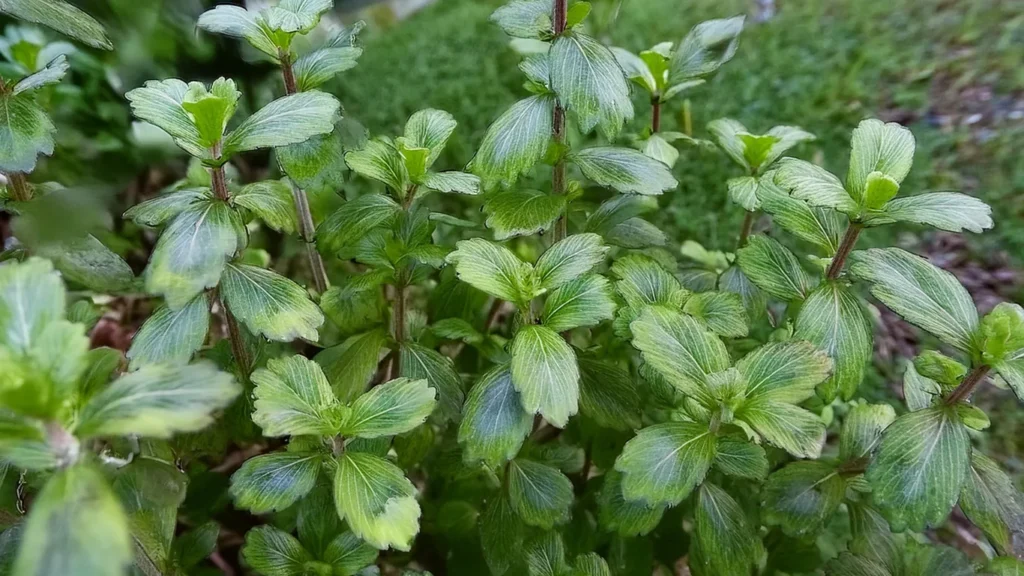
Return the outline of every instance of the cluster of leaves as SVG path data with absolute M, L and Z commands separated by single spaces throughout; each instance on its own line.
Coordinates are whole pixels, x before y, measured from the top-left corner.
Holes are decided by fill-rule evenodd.
M 874 575 L 1021 573 L 1024 501 L 998 463 L 972 446 L 972 436 L 990 425 L 971 394 L 987 379 L 1024 397 L 1024 308 L 1004 302 L 982 318 L 955 277 L 901 248 L 854 250 L 861 231 L 897 221 L 976 233 L 993 226 L 987 205 L 950 191 L 897 197 L 914 157 L 914 137 L 904 127 L 867 119 L 854 130 L 846 183 L 814 164 L 782 155 L 813 135 L 782 125 L 758 136 L 730 118 L 708 124 L 713 143 L 659 128 L 660 107 L 706 80 L 736 55 L 742 17 L 700 23 L 677 44 L 661 43 L 637 56 L 588 35 L 589 2 L 512 0 L 491 19 L 530 51 L 521 64 L 529 94 L 494 120 L 466 171 L 435 168 L 458 123 L 452 113 L 428 108 L 411 115 L 401 136 L 368 138 L 320 86 L 356 63 L 359 25 L 325 33 L 326 41 L 298 55 L 295 39 L 317 30 L 331 0 L 284 0 L 258 11 L 220 5 L 199 17 L 200 29 L 244 40 L 281 70 L 285 95 L 234 122 L 241 95 L 234 82 L 151 81 L 125 95 L 135 116 L 167 133 L 194 160 L 185 179 L 123 215 L 142 227 L 162 229 L 141 279 L 93 235 L 46 230 L 46 217 L 82 193 L 26 181 L 39 155 L 53 153 L 53 129 L 40 94 L 66 73 L 65 46 L 29 54 L 13 36 L 0 44 L 17 77 L 0 81 L 6 137 L 0 150 L 5 210 L 16 215 L 18 245 L 4 253 L 0 282 L 0 574 L 196 574 L 227 539 L 220 537 L 220 506 L 233 505 L 232 527 L 246 531 L 236 563 L 262 576 L 376 574 L 382 566 L 458 574 L 597 576 L 651 572 L 684 556 L 693 575 L 793 574 Z M 721 186 L 749 215 L 734 253 L 682 242 L 683 264 L 665 247 L 675 242 L 641 217 L 678 185 L 670 170 L 681 158 L 676 141 L 720 147 L 744 172 Z M 868 294 L 943 344 L 908 362 L 904 379 L 905 410 L 856 399 L 873 349 Z M 91 347 L 86 334 L 97 308 L 89 298 L 69 304 L 64 281 L 95 297 L 136 291 L 163 302 L 136 333 L 127 352 Z M 0 0 L 0 12 L 49 26 L 96 47 L 109 47 L 99 23 L 59 0 Z M 269 253 L 248 248 L 250 232 L 264 227 L 306 243 L 309 268 L 291 278 L 270 268 Z M 980 563 L 921 534 L 944 523 L 956 505 L 986 537 L 992 554 Z M 234 156 L 258 149 L 271 149 L 284 177 L 242 184 L 230 163 Z M 336 199 L 337 208 L 316 217 L 306 195 L 335 195 L 353 177 L 373 183 L 365 194 Z M 623 133 L 634 114 L 630 80 L 650 95 L 652 124 L 640 134 Z M 801 244 L 753 231 L 749 223 L 762 211 Z M 220 504 L 187 502 L 225 473 L 230 473 Z M 462 202 L 479 204 L 485 222 L 470 221 L 439 209 Z

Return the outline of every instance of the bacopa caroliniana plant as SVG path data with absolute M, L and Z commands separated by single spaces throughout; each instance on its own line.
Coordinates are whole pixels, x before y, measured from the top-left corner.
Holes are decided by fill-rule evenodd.
M 242 39 L 278 66 L 285 95 L 236 120 L 241 95 L 233 82 L 152 81 L 126 95 L 135 116 L 164 130 L 194 161 L 186 179 L 124 213 L 140 226 L 161 230 L 141 280 L 94 237 L 94 259 L 68 257 L 79 238 L 20 243 L 0 267 L 0 487 L 14 489 L 13 509 L 3 503 L 0 568 L 18 575 L 199 574 L 210 558 L 262 576 L 422 573 L 564 576 L 669 573 L 681 558 L 695 576 L 774 574 L 880 575 L 1019 574 L 1024 505 L 1009 476 L 971 441 L 990 421 L 970 397 L 987 379 L 1024 397 L 1024 309 L 1005 302 L 983 317 L 955 277 L 901 248 L 855 249 L 863 231 L 900 222 L 978 233 L 993 225 L 987 205 L 963 193 L 900 193 L 914 157 L 914 137 L 902 126 L 866 119 L 854 130 L 845 182 L 817 165 L 782 155 L 813 135 L 782 125 L 758 136 L 733 119 L 714 120 L 707 131 L 743 172 L 720 186 L 748 215 L 734 253 L 665 235 L 642 216 L 677 198 L 672 167 L 686 162 L 672 143 L 705 141 L 661 129 L 662 106 L 705 83 L 738 53 L 743 17 L 712 20 L 636 56 L 587 34 L 590 3 L 561 0 L 512 0 L 491 17 L 506 33 L 535 47 L 520 65 L 528 94 L 493 121 L 468 167 L 445 167 L 444 149 L 457 132 L 457 112 L 426 108 L 409 117 L 401 134 L 351 138 L 337 98 L 321 90 L 332 76 L 356 65 L 359 26 L 322 30 L 331 0 L 283 0 L 258 11 L 219 5 L 198 18 L 200 29 Z M 54 128 L 35 92 L 62 78 L 67 62 L 17 57 L 21 76 L 0 83 L 9 139 L 0 152 L 6 210 L 19 215 L 18 240 L 35 238 L 31 205 L 60 190 L 26 181 L 39 153 L 52 154 Z M 868 294 L 943 344 L 906 363 L 903 407 L 858 399 L 873 346 Z M 96 296 L 133 289 L 163 301 L 134 336 L 125 360 L 117 350 L 90 347 L 83 324 L 64 319 L 92 305 L 68 307 L 64 281 Z M 109 45 L 98 24 L 59 0 L 0 0 L 0 11 L 54 28 L 95 46 Z M 974 561 L 924 535 L 947 520 L 955 505 L 985 535 L 991 557 Z M 265 227 L 304 242 L 306 268 L 290 279 L 247 245 Z M 244 183 L 229 168 L 233 156 L 270 148 L 284 177 Z M 651 120 L 635 135 L 625 132 L 634 115 L 630 81 L 651 101 Z M 341 195 L 340 207 L 317 218 L 309 194 Z M 774 229 L 759 235 L 750 226 L 759 211 L 771 215 Z M 299 54 L 297 37 L 325 38 Z M 466 218 L 468 204 L 484 213 L 479 222 Z

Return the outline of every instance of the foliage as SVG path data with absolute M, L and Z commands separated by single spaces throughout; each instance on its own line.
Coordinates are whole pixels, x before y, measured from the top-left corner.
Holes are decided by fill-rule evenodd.
M 124 94 L 135 117 L 166 133 L 193 160 L 186 178 L 123 214 L 156 238 L 141 277 L 87 226 L 46 226 L 48 215 L 76 210 L 74 189 L 29 181 L 40 157 L 56 150 L 45 95 L 69 70 L 66 56 L 15 58 L 17 75 L 0 83 L 7 121 L 0 161 L 6 184 L 2 198 L 19 240 L 0 264 L 0 484 L 3 493 L 0 571 L 21 575 L 195 574 L 226 562 L 255 574 L 491 573 L 542 576 L 645 574 L 685 558 L 692 574 L 1008 574 L 1020 571 L 1024 502 L 1005 470 L 979 447 L 990 420 L 971 396 L 987 379 L 1024 399 L 1024 308 L 1005 302 L 983 316 L 955 276 L 898 247 L 855 249 L 862 233 L 901 222 L 975 234 L 994 226 L 987 204 L 957 192 L 906 193 L 917 141 L 904 126 L 867 118 L 852 133 L 847 177 L 784 154 L 815 136 L 792 125 L 757 134 L 726 117 L 708 124 L 714 143 L 660 128 L 660 115 L 737 55 L 745 18 L 713 19 L 639 54 L 601 43 L 594 6 L 562 0 L 513 0 L 492 13 L 491 21 L 531 51 L 521 61 L 525 94 L 494 119 L 465 169 L 444 169 L 445 150 L 459 126 L 454 113 L 428 107 L 411 114 L 400 134 L 369 136 L 322 87 L 360 58 L 359 25 L 322 32 L 331 0 L 283 0 L 257 11 L 222 4 L 198 17 L 201 30 L 243 40 L 281 73 L 285 94 L 252 111 L 234 81 L 153 80 Z M 673 201 L 679 145 L 720 150 L 744 172 L 721 185 L 748 216 L 733 253 L 682 242 L 685 271 L 665 247 L 678 242 L 642 217 Z M 940 343 L 906 365 L 903 410 L 860 397 L 874 339 L 867 294 Z M 95 305 L 121 298 L 158 301 L 125 352 L 91 345 L 85 324 Z M 0 11 L 50 27 L 97 48 L 110 44 L 100 25 L 63 2 L 0 0 Z M 990 556 L 980 563 L 928 537 L 958 506 L 988 542 Z M 264 148 L 271 151 L 283 176 L 247 182 L 232 163 Z M 253 240 L 295 235 L 305 247 L 304 267 L 296 271 Z M 634 85 L 651 107 L 651 125 L 636 135 L 625 132 L 635 116 Z M 445 211 L 458 202 L 474 203 L 485 216 L 472 220 Z M 750 226 L 757 213 L 771 214 L 776 229 L 761 235 Z M 356 180 L 362 193 L 310 204 Z M 783 231 L 814 251 L 792 250 Z

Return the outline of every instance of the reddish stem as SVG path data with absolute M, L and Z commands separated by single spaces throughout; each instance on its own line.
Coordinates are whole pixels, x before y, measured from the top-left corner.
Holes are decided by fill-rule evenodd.
M 834 280 L 838 278 L 842 271 L 846 260 L 850 253 L 852 251 L 863 228 L 863 224 L 855 222 L 851 222 L 848 227 L 837 252 L 832 261 L 827 271 L 826 277 L 830 280 Z

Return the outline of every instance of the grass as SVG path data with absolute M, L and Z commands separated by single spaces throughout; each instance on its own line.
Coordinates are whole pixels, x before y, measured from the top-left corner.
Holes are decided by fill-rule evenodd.
M 998 246 L 1015 254 L 1024 254 L 1024 167 L 1013 144 L 1024 136 L 1024 122 L 1005 117 L 1013 95 L 1024 91 L 1023 15 L 1013 9 L 1013 1 L 901 0 L 793 0 L 781 3 L 777 16 L 766 23 L 748 22 L 738 54 L 710 83 L 691 94 L 695 136 L 703 136 L 706 122 L 724 116 L 736 118 L 757 132 L 778 124 L 797 124 L 818 135 L 818 141 L 797 151 L 800 156 L 820 158 L 826 167 L 842 175 L 846 168 L 850 130 L 863 118 L 876 117 L 903 122 L 912 128 L 919 142 L 914 168 L 903 189 L 910 193 L 931 189 L 959 189 L 982 197 L 994 206 L 997 230 L 976 240 L 980 249 Z M 443 0 L 389 29 L 368 36 L 361 64 L 335 85 L 350 115 L 363 121 L 373 133 L 399 133 L 407 116 L 426 106 L 454 111 L 461 124 L 443 162 L 455 167 L 468 161 L 490 122 L 525 93 L 516 58 L 503 34 L 487 18 L 499 3 L 492 0 Z M 737 172 L 721 154 L 686 151 L 675 169 L 681 188 L 663 200 L 659 223 L 679 242 L 691 238 L 715 247 L 730 249 L 742 217 L 726 200 L 724 180 Z M 736 0 L 625 0 L 620 16 L 604 34 L 611 43 L 637 51 L 666 40 L 678 41 L 694 24 L 705 19 L 745 13 L 752 3 Z M 649 120 L 648 104 L 638 97 L 633 131 L 639 131 Z M 663 130 L 680 128 L 679 101 L 665 112 Z M 889 240 L 882 231 L 872 231 L 866 242 Z M 968 127 L 963 121 L 978 113 L 982 118 Z

